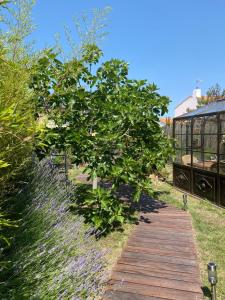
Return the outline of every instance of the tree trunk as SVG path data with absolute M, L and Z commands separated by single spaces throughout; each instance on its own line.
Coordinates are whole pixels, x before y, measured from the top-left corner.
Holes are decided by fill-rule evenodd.
M 92 184 L 92 188 L 93 190 L 97 189 L 98 185 L 98 180 L 96 172 L 94 172 L 93 180 Z

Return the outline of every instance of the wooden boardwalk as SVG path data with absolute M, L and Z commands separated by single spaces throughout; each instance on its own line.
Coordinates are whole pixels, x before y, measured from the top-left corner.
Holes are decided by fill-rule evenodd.
M 140 221 L 129 239 L 125 248 L 112 273 L 110 281 L 103 299 L 108 300 L 161 300 L 165 299 L 182 300 L 198 300 L 203 299 L 197 258 L 190 216 L 185 212 L 170 206 L 154 201 L 155 202 L 140 214 Z

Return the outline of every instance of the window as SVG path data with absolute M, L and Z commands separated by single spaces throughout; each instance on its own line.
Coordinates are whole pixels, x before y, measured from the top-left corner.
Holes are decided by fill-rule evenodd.
M 176 156 L 175 158 L 175 162 L 181 164 L 190 165 L 191 163 L 191 120 L 185 120 L 179 121 L 179 120 L 175 122 L 175 152 Z
M 198 117 L 193 119 L 193 167 L 207 170 L 213 172 L 217 172 L 217 138 L 218 140 L 217 132 L 218 130 L 217 117 L 218 116 L 214 115 L 212 116 Z

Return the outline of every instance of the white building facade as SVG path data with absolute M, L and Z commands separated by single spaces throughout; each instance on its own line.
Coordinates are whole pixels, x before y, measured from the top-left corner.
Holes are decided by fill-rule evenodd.
M 199 88 L 197 88 L 193 90 L 193 95 L 188 97 L 178 105 L 176 106 L 175 111 L 175 117 L 177 117 L 183 115 L 189 111 L 195 110 L 197 108 L 198 102 L 198 98 L 201 98 L 201 89 Z

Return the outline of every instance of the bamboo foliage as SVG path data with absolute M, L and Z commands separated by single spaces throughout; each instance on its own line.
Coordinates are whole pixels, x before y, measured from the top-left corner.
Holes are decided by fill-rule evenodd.
M 32 138 L 34 130 L 33 111 L 31 100 L 31 93 L 28 87 L 29 71 L 22 67 L 18 64 L 11 61 L 6 60 L 5 56 L 2 49 L 0 56 L 0 150 L 1 148 L 0 157 L 0 185 L 2 193 L 8 187 L 7 183 L 22 171 L 23 167 L 25 166 L 31 155 L 32 147 Z

